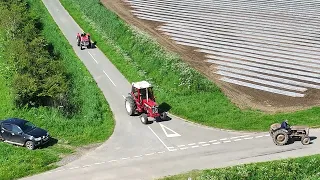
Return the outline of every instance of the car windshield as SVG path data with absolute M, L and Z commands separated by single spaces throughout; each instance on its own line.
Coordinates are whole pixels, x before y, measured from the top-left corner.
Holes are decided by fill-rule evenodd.
M 36 126 L 34 125 L 30 122 L 27 122 L 20 127 L 22 130 L 22 131 L 26 132 L 31 130 Z

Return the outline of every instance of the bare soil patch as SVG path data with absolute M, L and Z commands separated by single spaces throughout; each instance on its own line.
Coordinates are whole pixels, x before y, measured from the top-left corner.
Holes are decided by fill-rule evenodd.
M 258 109 L 262 111 L 270 113 L 281 112 L 289 112 L 306 109 L 316 105 L 320 105 L 320 91 L 312 89 L 307 92 L 305 97 L 301 98 L 295 98 L 266 92 L 223 82 L 218 80 L 219 76 L 213 73 L 215 65 L 206 62 L 205 53 L 195 52 L 196 48 L 180 45 L 177 44 L 157 29 L 162 23 L 144 20 L 137 18 L 131 13 L 132 7 L 121 0 L 101 0 L 103 5 L 114 12 L 127 23 L 134 26 L 150 35 L 167 50 L 179 54 L 182 59 L 192 67 L 196 69 L 203 74 L 213 82 L 218 85 L 228 98 L 235 104 L 242 109 Z

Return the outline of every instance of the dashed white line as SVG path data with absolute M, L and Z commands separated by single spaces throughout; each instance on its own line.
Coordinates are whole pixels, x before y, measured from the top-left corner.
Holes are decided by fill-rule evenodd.
M 93 163 L 96 165 L 104 164 L 106 162 L 99 162 L 97 163 Z
M 254 138 L 262 138 L 264 136 L 257 136 Z
M 200 146 L 196 145 L 194 146 L 192 146 L 192 148 L 196 148 Z
M 161 152 L 156 152 L 159 154 L 165 153 L 165 151 L 159 151 Z
M 270 134 L 265 134 L 267 135 L 263 135 L 267 137 L 268 136 L 270 136 Z
M 180 147 L 178 148 L 183 147 L 186 145 L 179 145 L 176 147 Z
M 73 168 L 69 168 L 69 170 L 81 168 L 79 167 L 71 167 Z
M 220 144 L 222 142 L 214 142 L 216 143 L 211 143 L 214 144 Z
M 189 148 L 187 147 L 182 147 L 184 148 L 180 148 L 180 150 L 184 150 Z
M 156 153 L 151 153 L 147 154 L 144 155 L 149 156 L 154 154 Z
M 177 149 L 171 149 L 173 150 L 168 150 L 171 151 L 177 151 Z
M 120 158 L 123 160 L 131 159 L 129 158 L 131 157 L 128 157 L 124 158 Z
M 139 156 L 134 156 L 134 158 L 138 158 L 143 156 L 141 155 L 137 155 Z
M 212 140 L 210 141 L 208 142 L 210 143 L 218 141 L 216 140 Z
M 112 83 L 115 87 L 116 85 L 115 84 L 105 71 L 103 70 L 104 73 Z
M 232 140 L 235 141 L 241 141 L 243 139 L 234 139 L 236 140 Z
M 111 161 L 107 161 L 110 162 L 116 162 L 118 160 L 109 160 Z
M 211 144 L 202 144 L 202 146 L 209 146 Z
M 187 144 L 190 146 L 197 144 L 195 143 L 189 143 L 191 144 Z
M 219 140 L 222 140 L 220 141 L 226 140 L 229 138 L 224 138 Z
M 245 135 L 241 136 L 231 137 L 230 139 L 242 138 L 243 137 L 248 137 L 250 135 Z
M 245 138 L 243 139 L 250 140 L 248 139 L 253 139 L 253 137 L 247 137 L 249 138 Z
M 93 166 L 91 165 L 85 165 L 81 167 L 84 167 L 82 168 Z
M 207 142 L 198 142 L 198 144 L 205 144 Z
M 96 63 L 98 64 L 98 62 L 93 56 L 90 52 L 88 52 L 89 54 Z
M 223 141 L 223 143 L 228 143 L 232 141 L 227 140 L 229 141 Z

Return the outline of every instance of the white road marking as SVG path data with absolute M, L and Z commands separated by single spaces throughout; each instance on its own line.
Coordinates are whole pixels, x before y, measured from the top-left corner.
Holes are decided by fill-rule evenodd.
M 183 147 L 185 148 L 180 148 L 180 150 L 184 150 L 189 148 L 187 147 Z
M 134 156 L 134 158 L 138 158 L 143 156 L 141 155 L 137 156 Z
M 149 156 L 154 154 L 156 153 L 148 153 L 150 154 L 145 154 L 145 156 Z
M 241 136 L 232 137 L 229 139 L 234 139 L 244 137 L 248 137 L 250 135 L 245 135 Z
M 262 138 L 264 136 L 257 136 L 254 138 Z
M 168 150 L 171 151 L 177 151 L 177 149 L 171 149 L 173 150 Z
M 162 129 L 167 137 L 177 137 L 181 136 L 181 135 L 171 129 L 167 127 L 161 123 L 159 123 Z M 168 134 L 166 130 L 165 129 L 169 130 L 170 131 L 174 133 L 172 134 Z
M 220 141 L 226 140 L 229 138 L 224 138 L 219 140 L 222 140 Z
M 165 153 L 165 151 L 161 151 L 156 153 L 159 153 L 157 154 Z
M 245 138 L 243 139 L 250 140 L 248 139 L 253 139 L 253 137 L 247 137 L 249 138 Z
M 122 96 L 125 100 L 126 97 L 123 95 Z
M 265 134 L 267 135 L 263 135 L 267 137 L 268 136 L 270 136 L 270 134 Z
M 115 84 L 105 71 L 103 70 L 104 73 L 112 83 L 115 87 L 116 85 Z
M 202 146 L 209 146 L 211 144 L 202 144 Z
M 120 158 L 123 160 L 130 159 L 130 157 L 125 157 L 127 158 Z
M 196 148 L 200 146 L 196 145 L 194 146 L 192 146 L 192 148 Z
M 209 141 L 209 143 L 218 141 L 216 140 L 213 140 Z
M 81 167 L 84 167 L 82 168 L 93 166 L 91 165 L 85 165 Z
M 223 143 L 228 143 L 232 141 L 227 140 L 229 141 L 223 141 Z
M 241 141 L 243 139 L 234 139 L 236 140 L 232 140 L 235 141 Z
M 191 144 L 187 144 L 190 146 L 197 144 L 195 143 L 189 143 Z
M 151 129 L 149 125 L 148 127 L 159 140 L 167 149 L 169 151 L 173 151 L 171 150 L 167 147 L 167 146 L 160 138 L 152 129 L 152 127 Z
M 198 144 L 205 144 L 207 142 L 198 142 Z
M 183 147 L 186 145 L 179 145 L 176 147 L 180 147 L 178 148 Z
M 116 162 L 118 160 L 109 160 L 111 161 L 107 161 L 110 162 Z
M 104 164 L 106 162 L 99 162 L 97 163 L 93 163 L 96 165 Z
M 69 168 L 69 170 L 81 168 L 79 167 L 71 167 L 73 168 Z
M 90 52 L 88 52 L 89 54 L 96 63 L 98 64 L 98 62 L 93 56 Z
M 220 144 L 222 142 L 217 142 L 215 143 L 211 143 L 214 144 Z

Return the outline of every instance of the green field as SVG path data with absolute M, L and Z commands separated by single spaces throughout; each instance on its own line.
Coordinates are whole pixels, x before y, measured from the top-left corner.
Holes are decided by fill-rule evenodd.
M 74 114 L 67 116 L 56 108 L 47 107 L 17 108 L 14 102 L 14 97 L 12 80 L 13 72 L 11 66 L 3 55 L 5 51 L 10 51 L 4 48 L 4 43 L 9 43 L 0 38 L 0 92 L 1 96 L 0 101 L 0 119 L 15 117 L 24 118 L 33 122 L 35 125 L 48 130 L 53 138 L 53 140 L 49 147 L 42 148 L 31 151 L 25 148 L 4 143 L 0 143 L 0 150 L 1 154 L 0 159 L 0 179 L 3 180 L 13 179 L 42 172 L 57 167 L 53 164 L 60 160 L 62 156 L 72 153 L 79 146 L 102 142 L 109 138 L 113 132 L 114 126 L 113 114 L 110 110 L 106 100 L 89 72 L 75 54 L 71 46 L 65 38 L 40 0 L 28 0 L 31 9 L 30 13 L 38 15 L 41 20 L 42 26 L 41 34 L 46 38 L 47 42 L 52 43 L 54 50 L 54 54 L 60 58 L 69 76 L 69 79 L 72 85 L 69 90 L 70 100 L 78 109 Z M 4 28 L 0 26 L 0 31 L 4 32 Z
M 114 13 L 103 6 L 99 0 L 59 0 L 81 27 L 92 35 L 98 46 L 129 81 L 147 80 L 152 82 L 155 86 L 155 92 L 159 103 L 164 102 L 168 103 L 172 108 L 170 112 L 181 117 L 200 124 L 226 129 L 243 130 L 255 130 L 253 131 L 267 130 L 272 123 L 281 121 L 284 119 L 289 119 L 291 124 L 303 124 L 315 126 L 320 124 L 320 108 L 316 107 L 306 110 L 290 113 L 282 113 L 271 115 L 259 111 L 251 110 L 242 110 L 232 104 L 216 85 L 212 83 L 202 75 L 182 62 L 178 56 L 164 51 L 157 43 L 138 30 L 131 28 Z
M 267 162 L 256 163 L 216 169 L 196 170 L 183 174 L 165 177 L 158 180 L 187 180 L 190 176 L 192 180 L 272 180 L 295 180 L 320 180 L 320 155 L 314 155 L 300 158 L 280 160 Z

